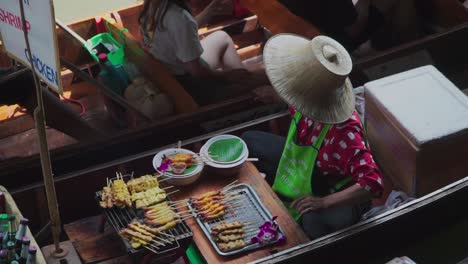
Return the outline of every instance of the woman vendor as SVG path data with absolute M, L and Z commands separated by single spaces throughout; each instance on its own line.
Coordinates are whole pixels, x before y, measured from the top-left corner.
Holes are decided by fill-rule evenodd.
M 193 17 L 187 0 L 145 0 L 139 20 L 145 47 L 154 57 L 162 62 L 171 72 L 174 76 L 195 99 L 200 105 L 211 103 L 247 92 L 256 86 L 268 84 L 268 80 L 265 74 L 255 75 L 246 70 L 236 50 L 233 42 L 229 35 L 222 31 L 215 32 L 199 41 L 198 26 L 207 22 L 211 16 L 225 12 L 225 8 L 230 0 L 213 0 L 197 17 Z M 231 85 L 236 82 L 241 85 Z
M 319 36 L 310 41 L 299 36 L 288 34 L 279 34 L 268 40 L 264 50 L 264 60 L 267 74 L 275 90 L 266 88 L 259 95 L 262 100 L 281 99 L 290 104 L 292 119 L 287 138 L 262 132 L 250 131 L 243 135 L 252 156 L 259 157 L 258 168 L 266 174 L 266 179 L 297 220 L 302 222 L 302 226 L 309 237 L 316 238 L 356 223 L 369 206 L 371 198 L 380 195 L 383 189 L 382 176 L 372 157 L 370 147 L 365 143 L 364 131 L 361 120 L 355 109 L 355 100 L 351 84 L 347 76 L 351 72 L 352 66 L 351 58 L 343 46 L 331 38 Z

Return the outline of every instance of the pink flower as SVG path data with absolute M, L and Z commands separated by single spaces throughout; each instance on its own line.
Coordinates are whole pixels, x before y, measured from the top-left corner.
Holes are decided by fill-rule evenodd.
M 160 166 L 156 169 L 158 169 L 158 171 L 163 172 L 167 171 L 171 164 L 172 163 L 170 159 L 165 160 L 167 161 L 162 162 Z
M 251 240 L 252 243 L 268 244 L 273 243 L 282 243 L 286 241 L 286 237 L 282 234 L 276 221 L 277 216 L 273 217 L 272 221 L 267 221 L 259 227 L 259 233 L 254 237 Z

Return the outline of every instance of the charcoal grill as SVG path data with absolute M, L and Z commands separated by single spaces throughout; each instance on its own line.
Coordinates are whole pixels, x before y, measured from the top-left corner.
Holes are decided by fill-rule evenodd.
M 123 238 L 121 238 L 126 247 L 128 252 L 135 257 L 140 257 L 151 252 L 156 254 L 161 257 L 172 254 L 181 248 L 181 246 L 186 247 L 192 240 L 193 233 L 184 221 L 180 221 L 174 228 L 169 229 L 164 232 L 166 235 L 159 236 L 165 240 L 163 241 L 155 239 L 145 247 L 142 247 L 138 249 L 133 248 L 127 240 Z M 143 210 L 140 210 L 133 207 L 127 208 L 115 208 L 109 208 L 103 209 L 105 217 L 114 230 L 118 233 L 130 223 L 135 220 L 143 224 L 144 214 Z M 102 192 L 98 191 L 96 194 L 96 198 L 99 202 L 101 199 Z M 123 178 L 128 178 L 132 175 L 124 175 Z M 164 242 L 164 245 L 160 244 Z

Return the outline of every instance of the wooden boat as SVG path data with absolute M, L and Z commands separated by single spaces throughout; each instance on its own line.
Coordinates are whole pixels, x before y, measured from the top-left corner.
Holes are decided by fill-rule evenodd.
M 126 149 L 131 152 L 132 147 L 137 152 L 150 148 L 170 142 L 224 127 L 224 122 L 237 122 L 239 114 L 244 122 L 252 116 L 278 111 L 270 106 L 260 106 L 249 96 L 240 97 L 204 107 L 198 107 L 194 101 L 176 81 L 168 73 L 161 64 L 145 53 L 139 46 L 139 35 L 137 19 L 141 5 L 136 5 L 112 13 L 114 17 L 118 17 L 119 23 L 108 24 L 108 29 L 112 30 L 116 38 L 122 41 L 120 33 L 123 25 L 137 36 L 125 32 L 125 40 L 127 44 L 127 56 L 143 70 L 152 69 L 157 73 L 146 72 L 146 76 L 162 90 L 166 91 L 175 103 L 176 114 L 162 119 L 148 122 L 142 119 L 138 126 L 115 133 L 103 141 L 83 144 L 76 144 L 72 139 L 65 142 L 58 142 L 61 147 L 53 150 L 52 155 L 53 159 L 58 165 L 53 168 L 59 173 L 81 168 L 91 165 L 98 156 L 103 157 L 102 161 L 111 160 L 120 156 L 120 149 Z M 220 24 L 216 24 L 200 29 L 200 36 L 204 36 L 214 31 L 223 29 L 232 35 L 243 59 L 253 58 L 260 53 L 260 43 L 264 40 L 263 31 L 257 25 L 256 15 L 237 19 L 226 19 Z M 91 69 L 95 71 L 96 64 L 88 53 L 77 40 L 63 30 L 58 29 L 59 49 L 63 64 L 68 62 L 80 68 L 91 64 Z M 80 99 L 86 103 L 87 98 L 91 98 L 91 104 L 98 104 L 96 115 L 105 115 L 102 100 L 96 99 L 99 89 L 88 83 L 79 80 L 70 85 L 66 85 L 65 90 L 75 99 Z M 2 131 L 0 137 L 4 139 L 32 129 L 34 125 L 29 116 L 23 115 L 1 121 Z M 3 172 L 26 171 L 37 172 L 37 162 L 39 158 L 38 154 L 24 156 L 24 152 L 22 157 L 11 159 L 0 163 Z M 95 19 L 89 18 L 69 25 L 81 38 L 88 39 L 97 34 Z M 71 156 L 82 161 L 81 165 L 70 160 Z M 69 80 L 70 71 L 63 71 L 64 78 Z M 76 72 L 75 74 L 90 79 L 84 74 Z M 35 131 L 30 131 L 31 136 Z
M 437 238 L 441 235 L 437 232 L 454 225 L 466 223 L 466 212 L 456 207 L 465 200 L 468 187 L 468 179 L 463 179 L 400 208 L 333 234 L 308 243 L 273 255 L 264 259 L 258 260 L 258 263 L 293 262 L 312 259 L 332 263 L 353 262 L 368 263 L 383 262 L 400 255 L 411 255 L 407 248 L 418 250 L 415 245 L 429 234 Z M 468 87 L 466 71 L 468 64 L 468 51 L 464 49 L 463 41 L 468 35 L 468 23 L 440 34 L 434 35 L 386 52 L 371 59 L 367 59 L 357 62 L 355 69 L 362 73 L 355 72 L 355 86 L 372 79 L 375 69 L 387 68 L 396 62 L 407 61 L 412 62 L 405 64 L 397 63 L 402 69 L 389 69 L 397 71 L 406 70 L 425 64 L 426 60 L 415 60 L 415 54 L 427 53 L 433 61 L 434 65 L 461 89 Z M 109 175 L 114 175 L 115 171 L 128 172 L 134 171 L 136 175 L 154 172 L 150 165 L 153 154 L 172 145 L 164 145 L 134 154 L 127 152 L 120 158 L 104 163 L 96 163 L 83 169 L 68 173 L 57 174 L 55 178 L 58 197 L 63 222 L 67 223 L 99 213 L 94 197 L 94 192 L 101 188 Z M 29 216 L 34 224 L 33 229 L 38 230 L 48 222 L 44 190 L 38 174 L 33 182 L 28 185 L 19 186 L 13 181 L 9 182 L 14 187 L 10 189 L 17 203 L 24 215 Z M 220 130 L 183 140 L 184 146 L 196 148 L 199 143 L 217 134 L 228 133 L 238 134 L 247 129 L 271 130 L 271 123 L 278 123 L 278 131 L 283 131 L 286 124 L 282 121 L 287 112 L 278 112 L 251 120 L 248 122 L 227 127 Z M 466 253 L 462 243 L 451 246 L 452 259 Z M 15 178 L 31 176 L 26 174 L 12 173 Z M 364 254 L 356 254 L 363 247 L 367 248 Z M 456 235 L 456 239 L 466 239 Z M 335 254 L 339 249 L 342 254 Z M 172 140 L 173 144 L 178 140 Z
M 153 122 L 109 136 L 106 140 L 99 142 L 67 145 L 52 151 L 53 167 L 56 175 L 65 175 L 70 172 L 84 169 L 97 163 L 104 163 L 130 155 L 134 155 L 160 147 L 172 142 L 189 138 L 221 129 L 233 124 L 246 122 L 256 118 L 280 112 L 283 108 L 279 106 L 260 106 L 249 96 L 236 98 L 205 107 L 196 108 L 192 101 L 182 89 L 171 89 L 176 85 L 167 74 L 160 74 L 158 70 L 156 74 L 147 73 L 152 80 L 170 92 L 178 105 L 178 115 Z M 264 28 L 256 26 L 259 22 L 273 34 L 284 32 L 293 32 L 311 37 L 319 33 L 316 28 L 293 15 L 274 0 L 269 7 L 262 7 L 258 1 L 246 0 L 242 2 L 257 15 L 233 20 L 225 20 L 221 26 L 213 26 L 199 30 L 202 36 L 221 28 L 231 34 L 243 59 L 252 59 L 261 54 L 261 46 L 265 39 Z M 445 33 L 429 37 L 420 41 L 410 43 L 376 56 L 360 60 L 355 63 L 355 69 L 351 77 L 355 87 L 373 78 L 366 75 L 366 71 L 414 51 L 427 48 L 431 54 L 436 54 L 437 59 L 436 64 L 440 64 L 444 73 L 449 76 L 460 73 L 451 69 L 457 60 L 463 65 L 464 56 L 455 56 L 449 61 L 444 60 L 441 47 L 464 42 L 452 42 L 451 38 L 462 38 L 466 31 L 463 26 Z M 133 61 L 140 65 L 150 63 L 159 70 L 162 66 L 149 57 L 135 56 L 141 51 L 138 46 L 139 36 L 136 19 L 140 5 L 136 5 L 113 13 L 118 23 L 110 23 L 109 27 L 116 39 L 123 41 L 121 34 L 122 26 L 129 29 L 129 33 L 124 33 L 124 38 L 128 46 L 129 54 L 134 54 Z M 0 163 L 0 177 L 5 180 L 3 184 L 9 188 L 15 188 L 32 183 L 37 182 L 41 179 L 38 154 Z M 60 52 L 63 60 L 81 66 L 94 63 L 87 52 L 77 41 L 62 30 L 58 29 Z M 83 38 L 88 39 L 97 33 L 94 19 L 87 19 L 68 25 Z M 26 122 L 20 117 L 5 121 L 1 123 L 15 130 L 8 132 L 14 134 L 32 128 L 31 120 Z M 96 94 L 97 90 L 82 82 L 72 84 L 70 90 L 78 96 Z M 439 17 L 442 24 L 450 27 L 464 20 L 444 15 L 442 11 Z M 417 65 L 407 65 L 399 70 L 406 70 Z

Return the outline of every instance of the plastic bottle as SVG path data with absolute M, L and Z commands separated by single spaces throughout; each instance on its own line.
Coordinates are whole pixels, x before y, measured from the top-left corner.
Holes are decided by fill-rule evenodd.
M 116 66 L 112 65 L 108 59 L 106 53 L 102 53 L 98 55 L 99 59 L 101 71 L 98 76 L 106 86 L 113 90 L 116 94 L 122 95 L 130 83 L 124 69 L 123 69 L 122 65 Z
M 36 262 L 36 254 L 37 250 L 35 246 L 30 246 L 29 249 L 28 254 L 29 252 L 26 264 L 35 264 Z
M 14 244 L 16 232 L 16 226 L 15 221 L 16 217 L 14 215 L 10 215 L 8 219 L 8 223 L 9 227 L 8 236 L 9 241 L 12 241 Z
M 9 240 L 9 234 L 8 232 L 9 226 L 8 224 L 4 224 L 3 226 L 3 230 L 7 230 L 3 232 L 2 248 L 5 249 L 7 248 L 7 244 Z
M 25 218 L 22 218 L 20 221 L 20 225 L 18 231 L 16 232 L 15 239 L 15 247 L 16 251 L 18 254 L 20 253 L 22 248 L 23 238 L 26 232 L 27 227 L 29 223 L 29 220 Z
M 30 244 L 30 239 L 28 237 L 24 237 L 22 240 L 22 249 L 20 253 L 19 252 L 20 259 L 20 263 L 24 264 L 25 263 L 26 263 L 28 256 Z

